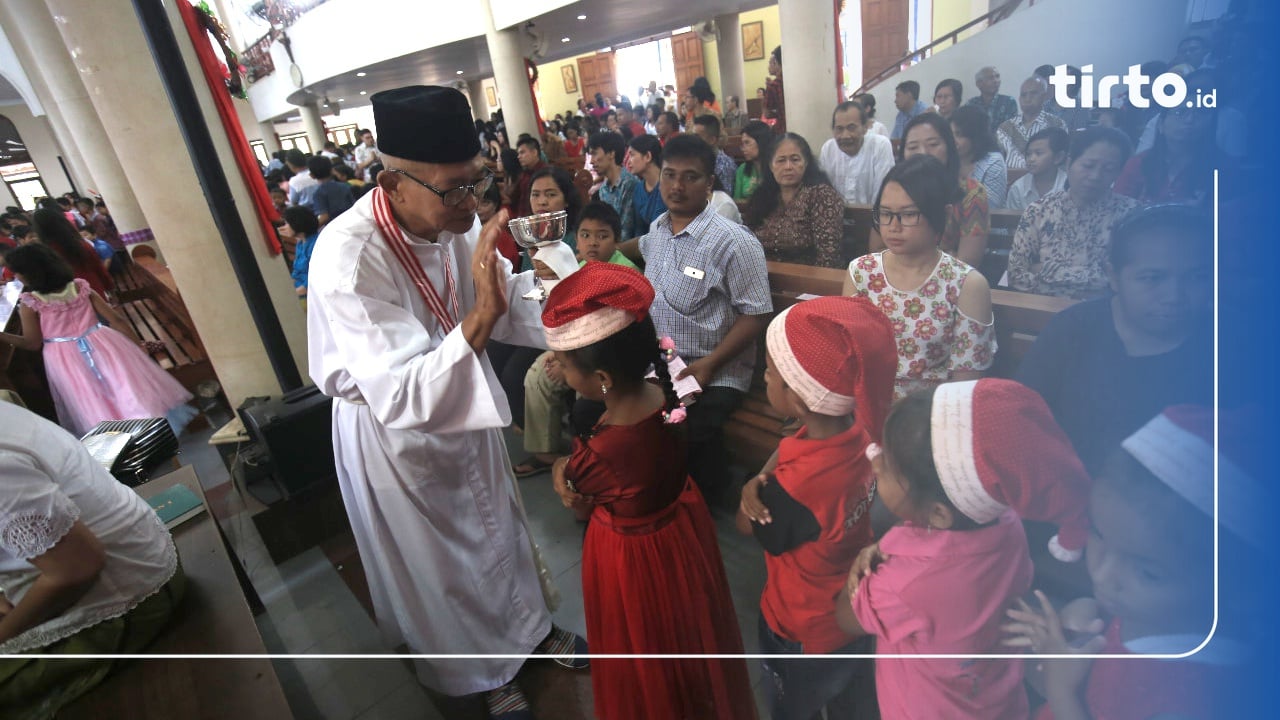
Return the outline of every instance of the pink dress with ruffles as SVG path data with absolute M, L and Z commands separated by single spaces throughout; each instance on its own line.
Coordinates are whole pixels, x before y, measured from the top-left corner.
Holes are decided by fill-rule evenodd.
M 44 338 L 43 355 L 47 377 L 61 425 L 77 435 L 85 434 L 101 421 L 161 417 L 191 400 L 193 396 L 126 336 L 100 323 L 91 303 L 91 288 L 82 278 L 73 280 L 74 294 L 65 290 L 52 297 L 42 298 L 30 293 L 22 295 L 22 303 L 39 314 L 41 330 Z

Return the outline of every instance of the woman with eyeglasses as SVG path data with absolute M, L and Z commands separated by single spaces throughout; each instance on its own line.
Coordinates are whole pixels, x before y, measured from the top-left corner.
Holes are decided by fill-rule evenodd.
M 1216 142 L 1216 110 L 1209 108 L 1189 108 L 1180 106 L 1163 110 L 1156 122 L 1154 145 L 1149 149 L 1138 153 L 1127 162 L 1115 184 L 1114 191 L 1145 204 L 1176 203 L 1203 207 L 1212 197 L 1214 167 L 1221 164 Z M 1204 86 L 1205 72 L 1188 75 L 1188 81 Z
M 844 283 L 844 294 L 867 297 L 891 319 L 897 342 L 898 370 L 895 382 L 895 398 L 949 381 L 978 379 L 993 363 L 996 346 L 990 290 L 985 277 L 972 267 L 941 250 L 955 189 L 950 172 L 935 158 L 925 155 L 910 158 L 895 166 L 886 177 L 873 209 L 873 220 L 887 249 L 853 260 Z

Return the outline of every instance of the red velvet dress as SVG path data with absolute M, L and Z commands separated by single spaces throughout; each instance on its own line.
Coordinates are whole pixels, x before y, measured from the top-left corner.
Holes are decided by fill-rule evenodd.
M 580 493 L 594 497 L 595 506 L 584 543 L 582 573 L 588 640 L 593 654 L 742 654 L 743 646 L 716 537 L 714 523 L 700 493 L 687 475 L 684 446 L 658 413 L 630 426 L 600 425 L 591 440 L 576 443 L 566 474 Z M 697 659 L 663 660 L 612 659 L 592 661 L 592 677 L 596 716 L 602 720 L 669 718 L 748 720 L 756 717 L 747 667 L 743 659 Z

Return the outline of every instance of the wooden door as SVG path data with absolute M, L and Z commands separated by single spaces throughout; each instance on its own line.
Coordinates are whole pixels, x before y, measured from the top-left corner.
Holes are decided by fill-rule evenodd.
M 908 51 L 908 33 L 909 13 L 908 0 L 862 0 L 862 14 L 863 82 L 898 62 Z
M 595 93 L 600 93 L 611 102 L 617 95 L 617 90 L 614 74 L 614 53 L 608 53 L 598 53 L 593 56 L 582 58 L 578 60 L 579 87 L 583 98 L 590 102 L 594 102 Z
M 697 32 L 689 31 L 672 37 L 671 42 L 673 61 L 673 66 L 675 70 L 677 92 L 681 94 L 692 86 L 693 82 L 697 77 L 705 75 L 702 42 Z

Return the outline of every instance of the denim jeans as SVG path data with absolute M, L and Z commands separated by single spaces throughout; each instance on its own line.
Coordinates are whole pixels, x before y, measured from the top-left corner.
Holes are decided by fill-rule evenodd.
M 767 659 L 763 661 L 765 693 L 773 720 L 820 720 L 825 707 L 831 720 L 878 720 L 879 715 L 875 692 L 874 672 L 874 638 L 866 635 L 831 654 L 867 654 L 866 658 L 839 658 L 815 655 L 813 659 Z M 802 645 L 777 635 L 761 614 L 758 625 L 760 652 L 766 654 L 798 654 L 803 652 Z

